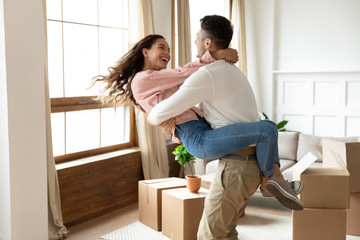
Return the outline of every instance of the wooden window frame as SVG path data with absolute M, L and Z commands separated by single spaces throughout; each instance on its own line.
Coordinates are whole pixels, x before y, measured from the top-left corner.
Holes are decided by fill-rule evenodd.
M 128 106 L 130 111 L 130 117 L 129 122 L 130 126 L 129 137 L 129 141 L 124 143 L 115 145 L 97 148 L 58 156 L 54 157 L 56 164 L 93 156 L 110 152 L 138 146 L 137 134 L 136 130 L 135 109 L 133 104 L 125 103 L 118 106 L 119 107 L 123 107 Z M 96 100 L 96 96 L 85 96 L 81 97 L 77 97 L 55 98 L 51 98 L 51 113 L 55 113 L 77 111 L 95 109 L 111 108 L 114 106 L 111 104 L 103 104 Z

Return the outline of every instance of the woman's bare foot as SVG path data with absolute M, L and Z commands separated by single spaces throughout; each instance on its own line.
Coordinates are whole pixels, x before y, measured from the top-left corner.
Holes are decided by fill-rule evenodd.
M 285 180 L 280 169 L 279 165 L 276 163 L 274 163 L 274 169 L 273 176 L 274 176 L 280 181 L 285 181 Z

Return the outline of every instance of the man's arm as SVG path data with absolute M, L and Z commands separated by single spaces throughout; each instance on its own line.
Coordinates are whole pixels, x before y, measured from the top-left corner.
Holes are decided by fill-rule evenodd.
M 201 68 L 200 70 L 190 76 L 184 83 L 177 92 L 170 97 L 157 104 L 151 111 L 148 116 L 148 121 L 154 125 L 158 125 L 168 119 L 176 116 L 188 109 L 203 101 L 207 100 L 213 96 L 213 84 L 211 76 L 206 69 Z

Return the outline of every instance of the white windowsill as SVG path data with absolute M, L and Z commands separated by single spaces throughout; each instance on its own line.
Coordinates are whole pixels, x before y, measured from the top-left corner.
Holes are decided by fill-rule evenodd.
M 93 162 L 99 161 L 106 160 L 110 158 L 116 157 L 132 153 L 139 152 L 141 148 L 137 147 L 133 147 L 127 149 L 111 152 L 98 155 L 80 159 L 67 162 L 58 164 L 56 164 L 56 170 L 61 170 L 67 168 L 78 166 L 86 164 Z

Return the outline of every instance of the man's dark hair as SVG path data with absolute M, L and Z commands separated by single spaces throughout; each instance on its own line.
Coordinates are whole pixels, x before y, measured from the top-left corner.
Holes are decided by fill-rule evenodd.
M 207 15 L 200 20 L 203 40 L 207 38 L 213 39 L 216 50 L 217 49 L 224 49 L 228 47 L 232 38 L 233 32 L 233 28 L 230 21 L 226 18 L 222 16 L 216 15 Z

